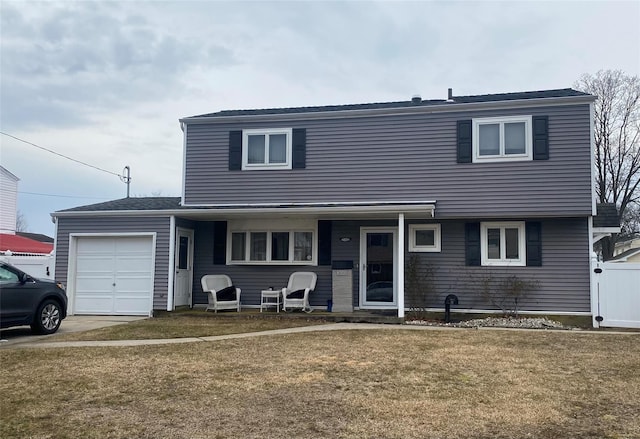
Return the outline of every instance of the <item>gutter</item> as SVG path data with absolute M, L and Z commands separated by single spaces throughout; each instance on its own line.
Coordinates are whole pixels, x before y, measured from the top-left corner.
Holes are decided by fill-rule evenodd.
M 577 96 L 550 98 L 542 98 L 484 102 L 460 103 L 449 103 L 437 105 L 418 105 L 396 108 L 380 108 L 356 110 L 316 111 L 293 113 L 258 114 L 248 115 L 219 116 L 199 117 L 192 116 L 179 119 L 180 124 L 206 124 L 242 122 L 254 120 L 261 121 L 298 120 L 332 119 L 343 118 L 372 117 L 412 114 L 425 114 L 482 110 L 519 108 L 556 106 L 576 104 L 590 104 L 596 100 L 595 96 L 589 95 L 585 96 Z

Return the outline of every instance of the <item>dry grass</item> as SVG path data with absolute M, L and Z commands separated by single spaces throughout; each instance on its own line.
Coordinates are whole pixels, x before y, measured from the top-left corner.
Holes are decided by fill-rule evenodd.
M 62 334 L 47 338 L 46 341 L 53 342 L 67 341 L 151 339 L 194 337 L 201 337 L 262 331 L 319 324 L 325 324 L 325 320 L 306 318 L 300 315 L 266 316 L 247 314 L 242 315 L 205 314 L 201 311 L 186 313 L 166 313 L 158 317 L 77 333 Z
M 452 438 L 476 439 L 493 438 L 639 438 L 640 430 L 640 338 L 636 335 L 464 330 L 395 330 L 384 329 L 296 334 L 183 345 L 130 348 L 2 349 L 0 356 L 3 371 L 1 381 L 0 437 L 9 438 Z

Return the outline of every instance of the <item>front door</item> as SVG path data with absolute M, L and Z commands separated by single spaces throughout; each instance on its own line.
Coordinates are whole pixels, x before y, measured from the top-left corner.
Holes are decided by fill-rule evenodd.
M 177 230 L 175 246 L 175 270 L 174 295 L 174 307 L 191 305 L 192 280 L 193 274 L 193 248 L 194 234 L 193 230 L 178 228 Z
M 396 281 L 396 229 L 390 228 L 361 228 L 360 251 L 360 308 L 395 308 L 397 304 Z

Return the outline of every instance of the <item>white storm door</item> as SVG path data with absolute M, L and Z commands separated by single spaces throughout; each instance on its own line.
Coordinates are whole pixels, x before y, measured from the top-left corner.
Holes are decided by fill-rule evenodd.
M 396 239 L 396 228 L 361 228 L 360 245 L 360 308 L 397 308 L 396 267 Z
M 174 298 L 174 307 L 191 305 L 192 284 L 193 272 L 193 250 L 194 232 L 193 230 L 178 228 L 176 233 L 175 252 L 175 269 Z

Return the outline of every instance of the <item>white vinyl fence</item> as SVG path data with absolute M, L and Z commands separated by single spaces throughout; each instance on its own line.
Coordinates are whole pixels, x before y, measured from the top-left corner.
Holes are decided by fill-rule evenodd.
M 7 255 L 0 252 L 0 260 L 8 263 L 16 267 L 30 275 L 37 278 L 41 278 L 54 279 L 54 256 L 51 254 L 46 255 L 36 254 L 24 255 L 26 254 L 14 255 L 16 254 Z
M 593 271 L 594 287 L 592 306 L 592 310 L 594 317 L 594 326 L 640 328 L 640 264 L 633 263 L 597 262 Z

